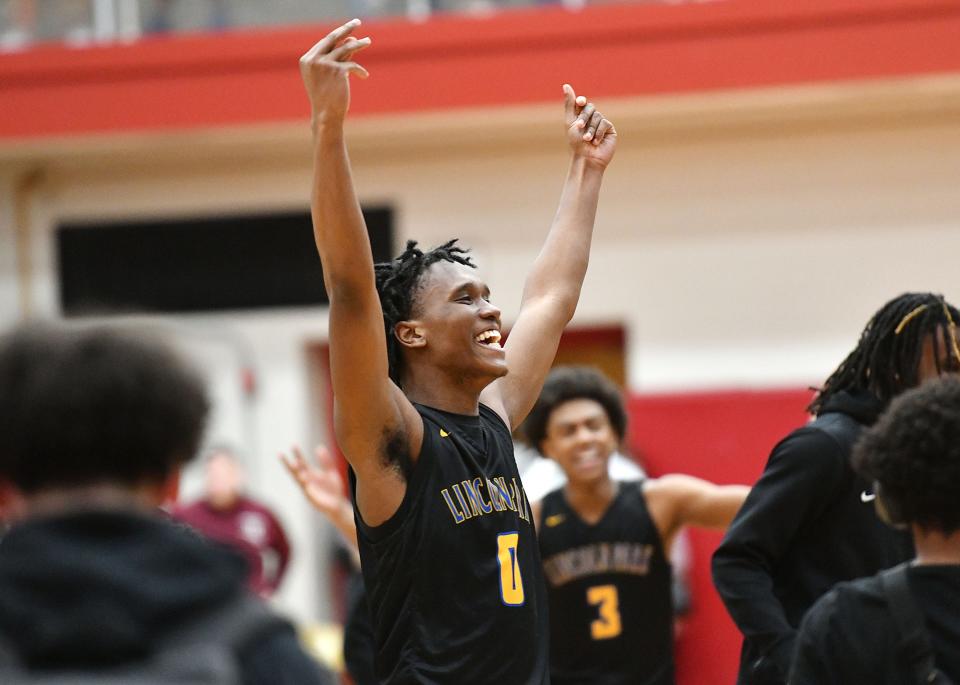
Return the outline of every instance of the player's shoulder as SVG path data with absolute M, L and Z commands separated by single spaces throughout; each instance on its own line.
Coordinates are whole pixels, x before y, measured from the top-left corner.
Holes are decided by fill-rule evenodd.
M 811 475 L 819 471 L 839 472 L 845 468 L 852 442 L 847 436 L 851 428 L 843 418 L 831 417 L 820 417 L 809 423 L 792 431 L 775 445 L 768 461 L 768 468 L 774 466 L 783 469 L 799 468 Z
M 492 428 L 502 435 L 505 435 L 512 440 L 512 432 L 503 417 L 496 410 L 481 402 L 479 405 L 479 414 L 482 423 Z

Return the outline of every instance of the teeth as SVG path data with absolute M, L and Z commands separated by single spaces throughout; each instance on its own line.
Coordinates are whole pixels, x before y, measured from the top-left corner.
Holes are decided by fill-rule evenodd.
M 489 341 L 491 345 L 495 344 L 499 344 L 501 337 L 500 332 L 492 329 L 478 334 L 475 338 L 476 342 L 483 343 Z

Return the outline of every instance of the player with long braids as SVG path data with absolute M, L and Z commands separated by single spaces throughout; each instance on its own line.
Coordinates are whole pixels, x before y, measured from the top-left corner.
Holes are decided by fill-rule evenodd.
M 349 105 L 349 74 L 368 75 L 353 57 L 371 41 L 352 37 L 360 21 L 354 20 L 329 33 L 300 59 L 301 72 L 312 107 L 314 178 L 311 207 L 316 241 L 330 304 L 330 356 L 337 440 L 350 465 L 361 559 L 374 630 L 377 675 L 383 683 L 545 683 L 549 682 L 544 585 L 530 511 L 515 464 L 511 432 L 530 410 L 553 360 L 562 330 L 574 313 L 586 270 L 601 181 L 616 147 L 616 133 L 611 123 L 568 85 L 564 85 L 566 133 L 572 156 L 557 213 L 543 247 L 526 280 L 520 311 L 507 344 L 502 346 L 500 311 L 491 303 L 489 288 L 476 274 L 463 249 L 451 243 L 423 253 L 412 242 L 398 259 L 375 269 L 350 170 L 342 125 Z
M 871 484 L 855 473 L 850 462 L 852 449 L 863 428 L 872 425 L 894 397 L 928 379 L 960 370 L 960 355 L 956 326 L 960 313 L 940 295 L 926 292 L 902 294 L 885 304 L 868 322 L 855 348 L 832 373 L 807 409 L 817 417 L 809 424 L 791 433 L 775 447 L 765 468 L 713 557 L 713 576 L 717 589 L 744 637 L 738 684 L 751 685 L 786 682 L 798 626 L 811 605 L 838 582 L 869 576 L 913 557 L 910 537 L 886 527 L 875 514 Z

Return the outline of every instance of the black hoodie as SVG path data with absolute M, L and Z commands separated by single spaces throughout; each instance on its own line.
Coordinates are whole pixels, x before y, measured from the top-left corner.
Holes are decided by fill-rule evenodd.
M 876 517 L 870 485 L 854 472 L 850 464 L 851 451 L 862 429 L 875 421 L 882 407 L 872 398 L 839 393 L 830 400 L 816 420 L 788 435 L 773 449 L 763 473 L 742 506 L 713 557 L 713 580 L 730 614 L 744 636 L 738 681 L 740 685 L 785 684 L 797 629 L 807 609 L 838 582 L 868 576 L 913 557 L 910 536 L 891 530 Z
M 0 637 L 13 648 L 24 665 L 31 668 L 80 670 L 101 668 L 136 661 L 148 655 L 161 638 L 246 592 L 246 569 L 242 558 L 163 518 L 127 511 L 90 510 L 30 520 L 14 527 L 0 540 Z M 313 660 L 302 651 L 290 624 L 279 621 L 239 657 L 244 684 L 329 683 Z

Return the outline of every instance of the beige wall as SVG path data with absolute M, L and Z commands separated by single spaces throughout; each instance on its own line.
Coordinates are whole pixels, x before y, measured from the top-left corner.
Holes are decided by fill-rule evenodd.
M 622 143 L 605 183 L 590 270 L 575 324 L 621 323 L 629 330 L 629 384 L 639 391 L 686 388 L 798 385 L 819 382 L 849 349 L 866 319 L 884 300 L 906 289 L 932 289 L 960 302 L 956 257 L 960 254 L 960 84 L 954 79 L 611 103 L 607 109 L 620 126 Z M 536 108 L 362 121 L 350 127 L 356 178 L 362 201 L 396 208 L 400 242 L 410 236 L 432 244 L 456 235 L 472 246 L 508 321 L 515 316 L 524 273 L 536 252 L 554 211 L 567 162 L 556 108 Z M 29 169 L 44 169 L 44 183 L 31 197 L 31 313 L 57 315 L 51 228 L 61 219 L 171 215 L 306 207 L 310 180 L 308 140 L 302 125 L 242 131 L 45 143 L 1 149 L 0 317 L 5 325 L 21 317 L 10 206 L 17 178 Z M 322 574 L 326 536 L 274 461 L 274 454 L 294 442 L 307 444 L 324 430 L 308 383 L 306 343 L 326 338 L 325 312 L 320 310 L 171 319 L 184 344 L 207 369 L 219 404 L 210 439 L 253 444 L 253 491 L 279 508 L 294 537 L 298 558 L 279 603 L 300 619 L 323 615 L 327 600 Z M 252 407 L 245 408 L 237 383 L 238 349 L 248 355 L 260 375 L 261 393 Z

